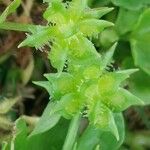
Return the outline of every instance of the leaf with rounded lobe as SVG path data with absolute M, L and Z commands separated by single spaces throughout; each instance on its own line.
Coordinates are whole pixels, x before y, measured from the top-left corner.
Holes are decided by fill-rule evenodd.
M 16 10 L 19 6 L 21 4 L 21 0 L 14 0 L 13 2 L 9 4 L 9 5 L 4 11 L 1 15 L 0 18 L 0 23 L 3 23 L 8 15 L 16 11 Z
M 133 31 L 132 36 L 131 34 L 131 39 L 134 39 L 138 41 L 139 40 L 143 42 L 148 42 L 150 38 L 150 20 L 149 22 L 150 18 L 150 8 L 147 8 L 141 15 L 136 26 Z
M 143 7 L 144 5 L 144 4 L 143 0 L 111 0 L 113 4 L 127 9 L 133 10 L 137 10 Z M 148 3 L 149 0 L 145 0 L 145 3 Z
M 80 31 L 81 32 L 86 36 L 92 37 L 93 36 L 97 36 L 98 34 L 99 33 L 104 30 L 104 28 L 110 27 L 113 26 L 113 23 L 107 21 L 95 19 L 83 19 L 85 20 L 81 20 L 77 25 Z
M 134 41 L 131 41 L 131 47 L 134 60 L 135 65 L 140 67 L 144 72 L 150 75 L 150 65 L 149 61 L 150 59 L 150 43 L 137 41 L 138 42 Z
M 116 22 L 116 28 L 117 32 L 121 35 L 132 31 L 135 27 L 139 18 L 141 13 L 142 13 L 142 10 L 141 9 L 136 11 L 129 10 L 122 8 L 121 9 L 120 7 L 119 12 Z
M 14 144 L 14 149 L 17 150 L 21 150 L 19 149 L 26 150 L 27 146 L 27 137 L 28 131 L 27 126 L 24 120 L 20 118 L 15 122 L 15 129 L 16 129 L 14 137 L 14 142 L 13 140 Z
M 149 8 L 144 11 L 139 20 L 136 27 L 135 28 L 131 36 L 130 42 L 131 44 L 132 53 L 134 60 L 135 65 L 138 66 L 144 71 L 148 74 L 150 75 L 150 67 L 149 63 L 150 59 L 150 20 L 150 10 Z
M 139 72 L 133 75 L 129 78 L 129 90 L 134 94 L 140 98 L 145 104 L 150 104 L 150 88 L 147 87 L 150 87 L 150 76 L 144 72 L 143 71 L 139 71 Z
M 123 117 L 121 113 L 113 113 L 114 117 L 117 127 L 119 135 L 119 141 L 117 141 L 115 137 L 109 132 L 104 131 L 99 129 L 95 129 L 95 127 L 91 125 L 88 126 L 79 139 L 77 143 L 77 150 L 92 150 L 98 145 L 100 145 L 100 148 L 103 150 L 110 150 L 110 146 L 111 148 L 111 150 L 117 150 L 123 142 L 124 140 L 125 132 L 124 121 Z
M 127 83 L 129 87 L 129 91 L 138 97 L 143 101 L 145 105 L 148 104 L 150 104 L 150 88 L 146 88 L 149 87 L 150 87 L 150 76 L 143 71 L 141 70 L 138 71 L 138 72 L 130 76 L 130 77 L 127 81 Z M 122 67 L 126 69 L 126 68 L 130 68 L 134 66 L 134 64 L 132 56 L 128 57 L 126 57 L 126 60 L 125 58 L 122 64 Z

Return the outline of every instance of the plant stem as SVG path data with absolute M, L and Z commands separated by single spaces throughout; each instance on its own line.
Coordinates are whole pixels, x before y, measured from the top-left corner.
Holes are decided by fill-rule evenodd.
M 22 31 L 27 32 L 31 32 L 31 28 L 32 29 L 36 27 L 36 25 L 26 24 L 15 23 L 9 22 L 2 22 L 4 23 L 0 23 L 0 29 L 9 30 Z
M 63 150 L 72 150 L 73 146 L 75 142 L 76 137 L 78 132 L 80 120 L 81 114 L 79 113 L 75 115 L 75 116 L 71 121 L 68 131 L 65 141 L 64 145 L 63 146 Z

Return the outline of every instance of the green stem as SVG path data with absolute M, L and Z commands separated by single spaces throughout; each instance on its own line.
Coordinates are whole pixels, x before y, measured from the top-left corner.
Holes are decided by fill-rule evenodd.
M 72 150 L 73 146 L 75 142 L 76 137 L 78 132 L 80 121 L 81 114 L 79 113 L 77 114 L 76 115 L 71 121 L 68 131 L 65 141 L 64 145 L 63 146 L 63 150 Z
M 31 32 L 31 29 L 33 29 L 37 26 L 36 25 L 26 24 L 15 23 L 9 22 L 2 22 L 4 23 L 0 23 L 0 29 L 7 30 L 22 31 L 27 32 Z

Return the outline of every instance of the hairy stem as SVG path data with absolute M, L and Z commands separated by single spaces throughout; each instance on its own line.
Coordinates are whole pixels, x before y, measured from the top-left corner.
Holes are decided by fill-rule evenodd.
M 75 142 L 76 137 L 77 135 L 80 122 L 80 119 L 81 115 L 79 112 L 78 115 L 77 113 L 71 121 L 68 131 L 65 141 L 64 145 L 63 146 L 63 150 L 71 150 L 72 149 Z
M 31 30 L 32 29 L 36 27 L 36 25 L 26 24 L 15 23 L 9 22 L 2 22 L 4 23 L 0 23 L 0 29 L 8 30 L 21 31 L 26 32 L 30 32 Z

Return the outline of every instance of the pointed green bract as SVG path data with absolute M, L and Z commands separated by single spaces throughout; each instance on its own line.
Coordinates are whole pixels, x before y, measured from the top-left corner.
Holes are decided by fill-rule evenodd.
M 103 31 L 104 29 L 104 28 L 108 27 L 113 26 L 113 23 L 108 22 L 108 21 L 93 19 L 86 19 L 84 20 L 78 23 L 80 24 L 78 25 L 80 30 L 85 36 L 89 36 L 89 37 L 93 36 L 97 36 L 99 32 Z
M 114 9 L 112 8 L 102 7 L 104 8 L 100 8 L 88 9 L 88 10 L 84 12 L 84 17 L 87 18 L 97 18 L 97 19 L 102 17 L 104 15 L 108 13 Z
M 46 89 L 49 94 L 51 95 L 52 94 L 51 91 L 52 91 L 50 82 L 46 81 L 34 81 L 33 83 Z
M 94 126 L 101 129 L 105 131 L 109 131 L 113 133 L 112 134 L 117 138 L 115 139 L 119 140 L 119 136 L 117 128 L 114 120 L 113 115 L 111 111 L 112 110 L 108 110 L 110 109 L 108 108 L 103 104 L 99 101 L 98 101 L 95 106 L 94 106 L 92 111 L 88 114 L 90 122 L 93 124 L 94 124 Z M 91 108 L 89 106 L 89 112 Z
M 115 43 L 108 51 L 107 53 L 106 51 L 106 55 L 105 53 L 101 61 L 102 69 L 102 70 L 106 69 L 107 65 L 109 65 L 111 63 L 113 55 L 117 45 L 117 43 Z
M 63 105 L 64 110 L 64 114 L 67 114 L 67 116 L 71 116 L 69 115 L 73 116 L 77 113 L 81 112 L 84 105 L 83 106 L 84 99 L 81 97 L 83 96 L 81 96 L 77 93 L 72 93 L 68 94 L 62 97 L 61 101 L 64 102 L 66 102 L 64 106 Z
M 49 81 L 51 85 L 51 97 L 54 97 L 54 99 L 59 100 L 61 97 L 62 96 L 68 93 L 73 92 L 73 91 L 75 87 L 74 83 L 74 79 L 72 75 L 68 73 L 63 72 L 60 74 L 46 74 L 45 76 Z
M 67 58 L 67 48 L 59 44 L 54 44 L 53 47 L 52 47 L 48 57 L 51 61 L 52 66 L 58 70 L 58 72 L 62 72 L 66 62 Z
M 132 94 L 126 90 L 122 88 L 119 88 L 117 92 L 116 90 L 116 92 L 109 95 L 105 97 L 104 96 L 103 102 L 106 105 L 114 112 L 119 112 L 123 111 L 129 107 L 133 105 L 143 105 L 144 103 L 137 97 Z
M 125 79 L 129 78 L 130 74 L 134 73 L 135 72 L 139 70 L 137 69 L 131 69 L 127 70 L 119 71 L 107 73 L 105 74 L 101 77 L 100 77 L 98 81 L 99 91 L 102 95 L 106 95 L 117 91 L 117 90 L 121 84 Z
M 55 29 L 53 30 L 50 28 L 44 27 L 40 27 L 36 29 L 36 34 L 35 32 L 34 34 L 35 30 L 32 35 L 27 34 L 27 39 L 26 39 L 18 46 L 19 48 L 25 46 L 35 47 L 37 49 L 43 50 L 44 46 L 46 45 L 50 45 L 50 41 L 52 38 L 53 32 L 54 34 Z

